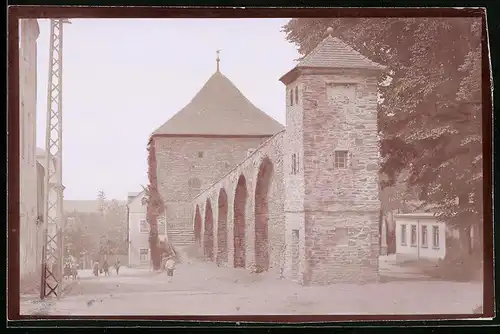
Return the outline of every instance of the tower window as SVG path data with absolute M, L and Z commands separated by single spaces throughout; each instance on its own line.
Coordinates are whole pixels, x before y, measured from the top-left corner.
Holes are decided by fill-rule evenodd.
M 292 154 L 292 173 L 293 175 L 297 174 L 298 170 L 298 158 L 297 154 Z
M 294 98 L 293 89 L 291 89 L 290 92 L 290 106 L 293 106 L 294 102 Z
M 295 104 L 296 104 L 300 103 L 298 101 L 298 86 L 296 86 L 295 89 Z
M 346 169 L 347 167 L 347 165 L 348 151 L 342 150 L 343 151 L 339 150 L 340 151 L 335 151 L 334 158 L 334 168 L 339 169 Z

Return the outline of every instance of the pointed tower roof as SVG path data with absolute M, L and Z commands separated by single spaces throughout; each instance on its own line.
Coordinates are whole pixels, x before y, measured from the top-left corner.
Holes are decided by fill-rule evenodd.
M 328 36 L 322 41 L 305 57 L 296 65 L 296 67 L 286 74 L 279 80 L 283 81 L 288 81 L 287 78 L 291 73 L 301 68 L 320 68 L 343 69 L 362 69 L 384 71 L 386 67 L 370 60 L 338 38 L 330 36 L 334 29 L 328 27 Z
M 241 135 L 254 136 L 271 136 L 283 129 L 283 125 L 253 105 L 227 77 L 217 70 L 189 103 L 154 132 L 153 135 L 216 135 L 237 136 Z

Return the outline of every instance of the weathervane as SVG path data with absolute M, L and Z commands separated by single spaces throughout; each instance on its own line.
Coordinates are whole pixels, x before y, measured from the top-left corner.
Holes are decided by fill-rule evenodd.
M 216 57 L 217 67 L 217 72 L 219 72 L 219 70 L 220 54 L 221 49 L 217 49 L 219 50 L 216 50 L 217 58 Z

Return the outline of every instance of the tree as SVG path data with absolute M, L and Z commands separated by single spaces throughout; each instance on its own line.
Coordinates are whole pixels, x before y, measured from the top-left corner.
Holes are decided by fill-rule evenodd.
M 64 240 L 66 248 L 72 256 L 79 258 L 83 252 L 93 255 L 97 254 L 100 236 L 103 235 L 104 231 L 100 218 L 100 214 L 90 213 L 75 212 L 68 215 L 70 217 L 74 219 L 74 223 L 65 229 Z
M 158 230 L 158 216 L 161 215 L 164 211 L 165 206 L 158 189 L 157 174 L 157 168 L 155 152 L 154 140 L 152 137 L 148 144 L 148 177 L 149 183 L 144 190 L 145 190 L 145 195 L 147 199 L 147 220 L 150 226 L 149 242 L 153 267 L 155 270 L 159 270 L 161 266 L 161 254 L 162 252 L 159 245 Z
M 406 169 L 410 172 L 406 182 L 407 188 L 412 191 L 417 188 L 424 205 L 433 205 L 438 211 L 438 218 L 460 229 L 465 248 L 470 252 L 470 228 L 475 224 L 481 231 L 482 217 L 482 170 L 480 57 L 481 53 L 481 23 L 480 19 L 458 18 L 356 18 L 314 19 L 299 18 L 291 20 L 283 27 L 287 40 L 298 45 L 300 55 L 306 55 L 325 37 L 324 33 L 329 26 L 333 27 L 335 35 L 371 60 L 387 65 L 389 70 L 380 83 L 380 93 L 381 101 L 378 112 L 379 129 L 381 141 L 381 173 L 387 175 L 387 179 L 381 186 L 393 186 L 401 172 Z
M 99 203 L 99 211 L 101 215 L 105 215 L 104 214 L 107 208 L 106 207 L 106 196 L 103 190 L 99 190 L 97 195 L 97 199 Z
M 112 200 L 105 213 L 104 218 L 106 228 L 106 232 L 105 236 L 107 241 L 106 245 L 108 253 L 105 254 L 122 254 L 127 253 L 128 249 L 127 237 L 128 233 L 127 218 L 126 206 L 118 203 L 116 200 Z

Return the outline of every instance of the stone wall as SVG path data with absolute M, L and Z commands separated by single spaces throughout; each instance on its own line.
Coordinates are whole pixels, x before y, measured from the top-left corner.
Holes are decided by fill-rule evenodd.
M 191 201 L 199 192 L 208 187 L 227 173 L 246 157 L 248 149 L 257 149 L 268 137 L 226 138 L 194 137 L 155 137 L 158 184 L 160 193 L 165 203 L 168 224 L 169 238 L 175 246 L 184 246 L 194 243 L 194 236 L 192 228 L 193 207 Z
M 302 75 L 304 94 L 304 162 L 306 229 L 306 252 L 307 265 L 304 272 L 304 279 L 312 283 L 331 283 L 335 281 L 362 281 L 378 279 L 379 231 L 379 212 L 380 206 L 378 190 L 379 151 L 377 129 L 377 77 L 374 73 L 349 71 L 337 71 L 330 73 Z M 347 165 L 343 168 L 335 165 L 335 151 L 347 151 Z
M 304 251 L 305 247 L 305 223 L 304 206 L 305 190 L 304 167 L 304 133 L 303 129 L 304 123 L 303 107 L 304 103 L 304 83 L 300 77 L 286 87 L 287 94 L 286 103 L 286 132 L 283 147 L 285 200 L 284 207 L 286 218 L 286 227 L 285 236 L 287 247 L 286 246 L 284 269 L 284 276 L 295 281 L 300 280 L 299 273 L 303 271 L 305 255 Z M 293 157 L 295 161 L 296 169 L 293 169 Z M 293 239 L 298 236 L 297 241 Z
M 268 246 L 270 270 L 278 271 L 282 264 L 282 253 L 285 242 L 284 237 L 284 212 L 283 161 L 282 150 L 284 130 L 267 141 L 256 151 L 244 159 L 224 176 L 198 195 L 192 202 L 193 212 L 191 229 L 194 230 L 196 214 L 197 209 L 202 221 L 202 228 L 201 235 L 205 236 L 202 242 L 207 242 L 204 230 L 205 213 L 208 200 L 212 209 L 214 226 L 213 230 L 214 235 L 213 240 L 215 254 L 219 253 L 219 246 L 218 239 L 222 234 L 218 231 L 220 218 L 219 213 L 219 196 L 222 190 L 227 194 L 227 220 L 225 232 L 227 243 L 227 256 L 224 262 L 219 265 L 233 266 L 234 250 L 234 231 L 235 199 L 237 183 L 242 175 L 244 179 L 247 191 L 247 196 L 245 206 L 245 267 L 250 268 L 256 263 L 255 244 L 255 193 L 260 166 L 265 161 L 269 161 L 272 165 L 272 173 L 267 197 L 268 205 Z

